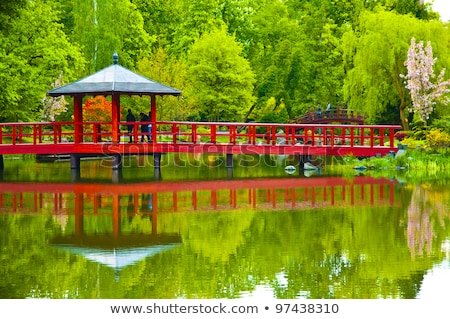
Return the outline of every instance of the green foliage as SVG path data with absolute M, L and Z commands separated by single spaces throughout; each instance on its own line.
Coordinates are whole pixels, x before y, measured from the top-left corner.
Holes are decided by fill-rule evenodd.
M 137 72 L 153 80 L 174 88 L 181 90 L 182 92 L 189 91 L 191 84 L 190 80 L 187 76 L 187 66 L 185 62 L 174 57 L 170 57 L 163 48 L 159 48 L 155 53 L 150 56 L 139 61 L 137 65 Z M 189 99 L 167 96 L 163 97 L 157 97 L 157 119 L 161 121 L 186 120 L 190 116 L 194 115 L 197 111 L 195 107 Z M 148 112 L 150 103 L 148 98 L 138 97 L 133 98 L 132 108 L 139 112 Z
M 206 115 L 208 120 L 217 121 L 241 121 L 252 104 L 254 99 L 252 95 L 253 91 L 254 77 L 253 73 L 247 61 L 241 56 L 242 48 L 233 37 L 226 34 L 225 30 L 221 29 L 204 35 L 193 45 L 190 52 L 188 61 L 189 65 L 188 75 L 192 85 L 192 90 L 186 93 L 187 97 L 193 100 L 190 102 L 195 104 L 200 108 L 200 112 Z
M 399 114 L 404 128 L 408 130 L 407 111 L 410 101 L 399 74 L 405 74 L 406 70 L 404 64 L 411 37 L 415 35 L 418 39 L 426 38 L 437 45 L 435 52 L 437 56 L 446 56 L 448 52 L 448 47 L 440 44 L 448 38 L 448 33 L 443 24 L 433 21 L 422 21 L 410 16 L 396 14 L 380 10 L 374 13 L 370 12 L 362 13 L 360 17 L 360 30 L 347 32 L 343 37 L 343 46 L 345 66 L 348 73 L 344 83 L 344 94 L 350 108 L 363 111 L 368 117 L 368 121 L 372 123 L 379 123 L 384 120 L 376 116 L 387 111 Z
M 83 71 L 84 60 L 77 45 L 70 43 L 58 22 L 58 16 L 52 4 L 42 1 L 29 1 L 25 7 L 18 10 L 18 17 L 11 24 L 8 34 L 0 33 L 0 87 L 0 121 L 29 121 L 40 120 L 41 100 L 62 71 L 66 82 L 73 80 Z
M 257 122 L 266 123 L 287 123 L 289 118 L 287 111 L 284 104 L 277 106 L 274 98 L 272 98 L 267 101 L 266 107 L 262 110 L 261 115 L 258 119 Z
M 432 149 L 436 149 L 449 147 L 450 145 L 450 134 L 439 129 L 430 129 L 426 136 L 426 146 L 430 147 Z
M 275 99 L 275 109 L 283 105 L 290 119 L 303 114 L 309 107 L 329 101 L 336 106 L 346 101 L 350 107 L 367 115 L 371 123 L 407 123 L 404 112 L 410 102 L 402 89 L 398 74 L 403 73 L 409 39 L 414 36 L 419 40 L 431 40 L 438 70 L 450 66 L 449 32 L 430 10 L 430 5 L 420 6 L 417 1 L 401 0 L 366 1 L 362 0 L 203 0 L 197 1 L 179 0 L 81 0 L 29 1 L 20 0 L 0 5 L 0 79 L 3 85 L 0 89 L 0 121 L 38 120 L 42 98 L 61 72 L 66 76 L 63 82 L 67 83 L 112 64 L 112 52 L 118 51 L 120 65 L 141 71 L 148 77 L 183 90 L 184 99 L 158 98 L 159 119 L 231 119 L 256 118 L 261 116 L 268 102 Z M 191 54 L 204 38 L 216 33 L 217 28 L 233 39 L 233 47 L 239 42 L 238 59 L 226 76 L 228 66 L 219 67 L 213 63 L 195 71 L 208 81 L 221 78 L 226 82 L 241 83 L 229 75 L 234 72 L 236 78 L 248 78 L 241 86 L 242 94 L 226 83 L 221 91 L 216 90 L 224 83 L 213 83 L 214 88 L 210 93 L 186 75 L 188 67 L 193 72 Z M 147 99 L 124 98 L 123 101 L 136 110 L 148 110 Z M 448 109 L 438 104 L 433 120 L 448 115 Z M 209 44 L 218 49 L 212 56 L 219 54 L 221 44 L 211 40 Z M 58 119 L 70 119 L 71 109 L 69 105 L 69 111 L 60 115 Z M 212 66 L 221 72 L 208 70 Z M 211 72 L 210 79 L 204 74 Z
M 129 68 L 133 68 L 140 59 L 147 54 L 150 49 L 151 45 L 155 42 L 155 38 L 149 35 L 144 29 L 144 20 L 134 4 L 127 0 L 105 0 L 89 1 L 81 0 L 71 1 L 71 5 L 63 6 L 67 11 L 64 12 L 64 19 L 71 22 L 73 25 L 69 33 L 71 40 L 80 45 L 88 62 L 86 72 L 88 74 L 92 73 L 112 64 L 112 54 L 116 51 L 119 55 L 119 63 Z M 59 0 L 64 4 L 70 0 Z
M 442 130 L 443 132 L 450 133 L 450 116 L 446 116 L 444 117 L 433 120 L 433 121 L 431 124 L 432 127 Z

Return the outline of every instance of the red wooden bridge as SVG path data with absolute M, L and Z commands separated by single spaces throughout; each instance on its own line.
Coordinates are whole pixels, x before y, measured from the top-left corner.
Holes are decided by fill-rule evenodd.
M 396 150 L 394 133 L 402 127 L 393 125 L 345 125 L 323 124 L 279 124 L 257 123 L 158 122 L 149 122 L 152 126 L 152 142 L 141 142 L 140 125 L 145 123 L 137 122 L 131 123 L 121 122 L 117 124 L 124 129 L 119 131 L 119 141 L 113 141 L 113 130 L 111 122 L 86 122 L 79 124 L 67 122 L 0 123 L 0 155 L 11 154 L 47 154 L 51 155 L 68 154 L 75 156 L 110 155 L 119 157 L 126 155 L 171 153 L 169 152 L 187 153 L 232 154 L 271 154 L 337 156 L 366 156 L 385 155 Z M 129 143 L 129 135 L 124 127 L 134 124 L 133 142 Z M 83 125 L 82 129 L 74 130 L 76 125 Z M 245 126 L 245 130 L 240 129 Z
M 338 107 L 324 110 L 324 111 L 316 109 L 308 111 L 307 113 L 299 117 L 295 118 L 292 122 L 302 124 L 322 124 L 333 123 L 352 124 L 356 124 L 363 125 L 365 122 L 365 117 L 361 114 L 352 110 Z
M 307 156 L 312 155 L 335 156 L 367 156 L 384 155 L 396 150 L 394 142 L 394 134 L 401 126 L 383 125 L 347 125 L 321 124 L 220 123 L 192 122 L 171 122 L 157 121 L 156 109 L 156 96 L 181 96 L 181 91 L 161 84 L 141 76 L 119 65 L 116 52 L 113 56 L 114 64 L 87 77 L 47 92 L 50 97 L 73 96 L 73 122 L 0 123 L 0 169 L 3 169 L 3 154 L 46 154 L 51 155 L 70 154 L 72 168 L 79 168 L 81 156 L 110 155 L 114 158 L 113 168 L 120 168 L 122 156 L 132 154 L 154 154 L 155 167 L 159 167 L 160 155 L 168 152 L 189 153 L 227 154 L 227 166 L 232 166 L 232 154 L 278 154 Z M 120 95 L 150 96 L 150 108 L 151 118 L 149 122 L 140 122 L 126 123 L 120 121 Z M 111 122 L 88 122 L 83 120 L 83 97 L 100 95 L 112 97 Z M 140 126 L 151 123 L 150 133 L 153 142 L 140 143 Z M 133 125 L 133 142 L 129 143 L 128 125 Z

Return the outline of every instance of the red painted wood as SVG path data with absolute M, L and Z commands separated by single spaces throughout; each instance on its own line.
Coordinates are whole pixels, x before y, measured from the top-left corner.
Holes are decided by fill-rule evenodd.
M 46 123 L 0 123 L 1 135 L 0 154 L 116 154 L 143 154 L 157 152 L 168 152 L 222 154 L 255 154 L 318 155 L 341 156 L 349 155 L 364 156 L 384 155 L 396 149 L 394 135 L 396 130 L 400 130 L 401 126 L 378 125 L 323 125 L 301 124 L 245 123 L 162 122 L 157 122 L 152 125 L 152 132 L 154 128 L 154 143 L 140 143 L 140 122 L 134 123 L 134 142 L 129 144 L 127 138 L 119 143 L 113 143 L 115 134 L 126 137 L 127 133 L 113 132 L 115 125 L 105 122 L 86 122 L 79 126 L 76 122 L 54 122 Z M 198 127 L 208 128 L 209 133 L 198 133 Z M 117 127 L 126 127 L 127 122 L 119 122 Z M 171 127 L 171 131 L 162 131 L 162 127 Z M 218 129 L 224 126 L 229 129 L 225 132 Z M 384 146 L 384 141 L 388 141 L 389 146 Z M 243 132 L 242 127 L 246 128 L 247 132 Z M 281 145 L 279 140 L 285 140 Z M 342 133 L 336 133 L 337 129 Z

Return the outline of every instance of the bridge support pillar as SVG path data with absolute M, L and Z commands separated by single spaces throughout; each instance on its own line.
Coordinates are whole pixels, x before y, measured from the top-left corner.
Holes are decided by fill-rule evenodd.
M 153 156 L 154 162 L 154 166 L 155 170 L 157 169 L 159 170 L 160 169 L 161 159 L 161 155 L 163 154 L 159 153 L 154 153 Z
M 123 179 L 122 170 L 120 169 L 113 169 L 112 172 L 112 182 L 116 184 L 120 183 Z
M 0 170 L 4 170 L 4 162 L 3 155 L 0 155 Z
M 227 167 L 227 178 L 231 180 L 232 178 L 233 180 L 233 171 L 232 167 Z
M 233 154 L 226 154 L 226 167 L 228 168 L 232 168 L 233 166 Z
M 299 155 L 299 170 L 301 171 L 304 169 L 304 165 L 305 163 L 310 161 L 310 159 L 309 155 Z
M 112 156 L 112 169 L 115 170 L 120 170 L 122 167 L 122 156 L 120 154 L 116 154 Z
M 74 169 L 79 170 L 80 168 L 80 156 L 76 154 L 71 154 L 70 157 L 70 165 L 71 169 Z

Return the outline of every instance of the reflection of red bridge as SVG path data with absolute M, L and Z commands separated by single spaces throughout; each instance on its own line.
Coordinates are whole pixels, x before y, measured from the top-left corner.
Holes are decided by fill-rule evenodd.
M 156 182 L 125 184 L 44 183 L 0 183 L 0 211 L 16 213 L 28 213 L 43 212 L 48 213 L 47 209 L 52 208 L 54 214 L 118 214 L 151 214 L 173 212 L 223 210 L 243 208 L 262 209 L 293 209 L 328 206 L 369 205 L 394 205 L 394 187 L 397 182 L 387 179 L 381 179 L 363 176 L 356 176 L 351 180 L 338 177 L 254 179 L 171 182 Z

